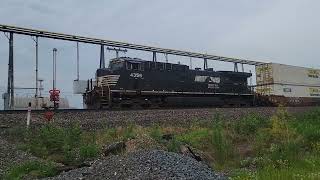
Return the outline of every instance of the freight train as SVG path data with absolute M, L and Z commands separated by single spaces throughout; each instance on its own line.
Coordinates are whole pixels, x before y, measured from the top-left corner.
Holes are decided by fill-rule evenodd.
M 111 59 L 108 68 L 101 68 L 96 70 L 96 81 L 88 81 L 88 87 L 83 97 L 87 109 L 124 108 L 151 108 L 181 106 L 193 106 L 238 107 L 254 106 L 255 102 L 255 96 L 253 91 L 248 87 L 247 80 L 253 74 L 245 72 L 223 71 L 213 71 L 212 67 L 201 71 L 201 68 L 191 69 L 187 65 L 170 63 L 148 61 L 136 58 L 123 57 Z

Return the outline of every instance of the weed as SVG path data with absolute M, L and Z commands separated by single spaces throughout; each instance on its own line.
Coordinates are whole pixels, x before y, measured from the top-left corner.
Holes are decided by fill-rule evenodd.
M 267 152 L 267 149 L 269 149 L 272 142 L 272 136 L 270 132 L 270 129 L 266 128 L 262 129 L 259 129 L 257 132 L 253 143 L 254 145 L 255 154 L 259 156 Z
M 234 151 L 231 144 L 230 143 L 225 137 L 223 129 L 221 124 L 219 123 L 217 124 L 216 124 L 212 130 L 212 134 L 210 137 L 210 142 L 214 151 L 215 157 L 216 160 L 218 164 L 222 165 L 226 163 L 227 161 L 233 157 Z
M 259 116 L 260 115 L 255 114 L 251 114 L 247 116 L 242 118 L 234 123 L 234 128 L 237 133 L 241 135 L 255 135 L 258 129 L 266 127 L 268 124 L 268 123 L 267 119 Z
M 89 145 L 84 145 L 80 147 L 80 157 L 82 160 L 91 159 L 97 157 L 99 154 L 99 147 L 98 149 L 97 145 L 93 144 L 87 144 Z
M 178 136 L 177 139 L 178 140 L 184 143 L 188 144 L 192 146 L 200 149 L 206 147 L 204 146 L 208 147 L 207 146 L 208 139 L 210 135 L 209 133 L 209 129 L 205 128 L 193 128 L 192 130 L 191 128 L 189 132 Z
M 136 136 L 136 134 L 134 130 L 135 129 L 135 125 L 131 124 L 129 124 L 129 125 L 125 127 L 122 135 L 122 139 L 125 141 L 129 140 L 130 139 L 134 139 Z
M 78 156 L 79 153 L 78 153 L 77 149 L 70 149 L 72 150 L 67 150 L 62 154 L 62 158 L 61 163 L 68 165 L 76 165 L 80 163 L 80 160 Z
M 167 147 L 168 151 L 173 152 L 178 152 L 180 151 L 180 147 L 182 143 L 175 138 L 172 139 L 168 142 Z
M 163 139 L 162 138 L 163 135 L 160 127 L 158 126 L 153 126 L 150 131 L 150 137 L 157 141 L 159 143 L 161 143 Z
M 74 125 L 74 126 L 68 128 L 64 130 L 65 137 L 64 141 L 64 145 L 69 147 L 69 149 L 71 149 L 75 148 L 79 146 L 81 142 L 81 136 L 82 132 L 79 126 L 78 125 Z
M 33 177 L 33 178 L 37 178 L 48 177 L 53 176 L 57 174 L 57 171 L 55 167 L 50 163 L 45 163 L 37 161 L 30 161 L 25 163 L 14 166 L 11 167 L 5 175 L 4 178 L 9 180 L 12 179 L 21 179 L 25 176 L 27 175 Z

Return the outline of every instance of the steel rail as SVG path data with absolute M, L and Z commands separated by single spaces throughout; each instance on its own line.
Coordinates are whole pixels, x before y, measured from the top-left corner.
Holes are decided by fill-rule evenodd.
M 252 65 L 259 65 L 266 64 L 263 62 L 253 61 L 245 59 L 233 58 L 226 57 L 222 56 L 211 55 L 186 51 L 170 49 L 154 47 L 150 46 L 140 45 L 129 43 L 100 39 L 74 35 L 71 35 L 60 33 L 51 32 L 47 31 L 24 28 L 0 24 L 0 31 L 5 32 L 11 32 L 17 34 L 27 35 L 46 38 L 63 40 L 79 42 L 93 44 L 103 45 L 121 48 L 125 48 L 129 49 L 145 51 L 159 53 L 174 55 L 181 56 L 196 58 L 219 61 L 236 63 Z

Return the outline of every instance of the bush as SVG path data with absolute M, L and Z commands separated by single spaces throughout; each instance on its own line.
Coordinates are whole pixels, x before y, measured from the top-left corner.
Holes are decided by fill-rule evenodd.
M 272 144 L 272 145 L 269 150 L 269 154 L 266 155 L 273 161 L 274 166 L 281 166 L 284 164 L 281 164 L 283 162 L 287 162 L 286 165 L 290 165 L 288 164 L 294 162 L 297 160 L 299 160 L 300 146 L 295 142 L 287 142 L 283 144 Z M 278 163 L 280 162 L 280 164 Z
M 33 178 L 37 178 L 48 177 L 53 176 L 57 174 L 57 171 L 55 167 L 50 163 L 45 164 L 41 162 L 37 161 L 31 161 L 11 167 L 5 175 L 5 179 L 21 179 L 26 175 L 32 176 Z
M 280 144 L 288 143 L 292 141 L 299 140 L 299 136 L 296 132 L 294 128 L 292 126 L 292 122 L 294 122 L 294 117 L 289 115 L 286 110 L 280 107 L 277 111 L 271 118 L 271 122 L 270 127 L 265 128 L 257 131 L 256 138 L 255 137 L 256 142 L 262 140 L 262 142 L 258 142 L 260 145 L 264 143 L 271 144 L 271 143 Z
M 28 150 L 33 154 L 37 156 L 45 158 L 46 157 L 51 154 L 58 153 L 63 153 L 64 151 L 63 147 L 65 138 L 63 129 L 52 125 L 48 125 L 46 126 L 41 128 L 39 132 L 30 133 L 28 139 Z
M 267 126 L 268 124 L 268 123 L 267 119 L 255 114 L 252 114 L 242 118 L 234 123 L 234 128 L 237 133 L 243 135 L 254 135 L 257 131 L 259 128 L 263 128 Z
M 97 145 L 93 144 L 87 144 L 89 145 L 84 145 L 80 147 L 80 156 L 81 160 L 84 160 L 94 158 L 98 156 L 99 154 L 99 147 L 98 149 Z

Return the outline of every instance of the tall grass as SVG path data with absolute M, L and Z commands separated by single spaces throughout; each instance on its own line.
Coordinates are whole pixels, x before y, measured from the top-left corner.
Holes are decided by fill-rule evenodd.
M 225 131 L 224 131 L 222 126 L 221 123 L 215 123 L 212 128 L 211 131 L 211 136 L 209 136 L 212 149 L 214 150 L 214 156 L 218 165 L 222 166 L 227 163 L 230 159 L 233 159 L 234 155 L 234 150 L 230 140 L 226 138 Z

